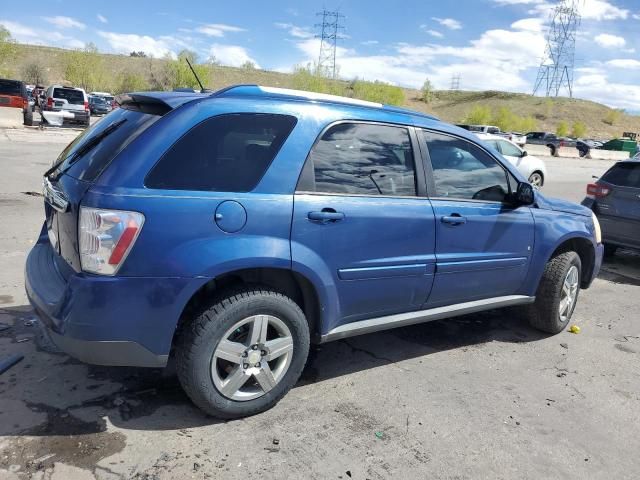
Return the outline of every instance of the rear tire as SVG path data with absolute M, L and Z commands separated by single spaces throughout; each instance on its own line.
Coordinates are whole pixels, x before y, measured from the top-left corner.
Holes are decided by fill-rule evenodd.
M 297 382 L 305 365 L 309 349 L 309 328 L 305 316 L 297 304 L 284 295 L 268 289 L 256 286 L 242 288 L 224 295 L 212 303 L 211 307 L 184 326 L 176 343 L 176 365 L 178 378 L 183 388 L 192 401 L 207 414 L 224 419 L 229 419 L 253 415 L 273 407 Z M 286 352 L 280 353 L 275 350 L 274 341 L 284 340 Z M 234 388 L 232 377 L 239 377 L 240 387 Z M 254 337 L 254 331 L 264 333 Z M 263 322 L 265 318 L 267 327 L 262 327 Z
M 557 255 L 550 260 L 546 266 L 536 294 L 536 299 L 534 303 L 524 307 L 524 314 L 531 326 L 541 331 L 553 334 L 559 333 L 567 326 L 570 321 L 578 299 L 580 289 L 581 269 L 581 261 L 577 252 L 569 251 Z
M 24 125 L 28 126 L 32 126 L 33 124 L 33 113 L 31 109 L 29 107 L 28 111 L 25 111 L 23 115 L 23 121 Z

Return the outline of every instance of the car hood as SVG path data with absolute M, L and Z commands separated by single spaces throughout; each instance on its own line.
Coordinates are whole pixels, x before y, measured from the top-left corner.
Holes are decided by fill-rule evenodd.
M 588 217 L 592 214 L 591 210 L 579 204 L 565 200 L 546 196 L 541 194 L 540 192 L 536 192 L 536 203 L 539 208 L 574 214 Z

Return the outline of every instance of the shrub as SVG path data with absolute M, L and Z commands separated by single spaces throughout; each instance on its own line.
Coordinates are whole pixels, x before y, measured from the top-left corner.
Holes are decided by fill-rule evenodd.
M 87 43 L 83 49 L 79 49 L 67 52 L 64 57 L 64 78 L 74 86 L 80 87 L 88 91 L 104 89 L 108 91 L 107 84 L 107 73 L 105 69 L 103 59 L 98 53 L 97 47 L 92 43 Z
M 485 106 L 479 105 L 475 105 L 471 110 L 466 116 L 462 122 L 473 125 L 480 125 L 489 124 L 492 117 L 492 113 L 490 108 Z
M 405 99 L 403 90 L 399 87 L 379 81 L 372 82 L 357 80 L 353 84 L 353 96 L 360 99 L 385 104 L 400 106 L 404 104 Z
M 114 93 L 122 93 L 149 90 L 150 86 L 148 81 L 143 75 L 135 73 L 127 72 L 120 75 L 119 81 L 116 88 Z
M 39 63 L 33 62 L 34 63 L 29 63 L 23 66 L 21 74 L 24 81 L 31 84 L 39 85 L 43 85 L 47 83 L 47 76 L 45 68 Z
M 585 123 L 580 121 L 575 121 L 577 122 L 574 122 L 572 127 L 571 136 L 575 138 L 581 138 L 585 136 L 587 128 Z
M 421 89 L 421 100 L 428 104 L 432 102 L 434 98 L 434 91 L 433 86 L 430 80 L 427 78 L 424 83 Z
M 569 129 L 568 125 L 566 121 L 561 121 L 558 125 L 556 129 L 556 135 L 559 137 L 565 137 L 569 134 Z
M 618 123 L 621 118 L 624 111 L 619 109 L 611 109 L 606 115 L 603 121 L 609 125 L 613 126 L 614 124 Z

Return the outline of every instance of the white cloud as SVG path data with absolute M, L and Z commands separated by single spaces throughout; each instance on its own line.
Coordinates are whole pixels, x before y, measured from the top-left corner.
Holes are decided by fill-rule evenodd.
M 583 4 L 580 7 L 580 12 L 583 19 L 600 21 L 606 20 L 627 19 L 630 13 L 629 10 L 617 6 L 607 0 L 583 0 Z M 531 7 L 528 13 L 535 14 L 539 14 L 546 18 L 552 9 L 556 6 L 557 2 L 546 0 L 492 0 L 497 4 L 502 6 L 525 5 Z
M 279 23 L 281 22 L 273 24 L 278 28 L 282 29 L 287 30 L 290 36 L 297 38 L 310 38 L 314 36 L 313 32 L 309 31 L 309 29 L 305 27 L 300 27 L 290 23 Z
M 117 33 L 113 32 L 97 31 L 98 35 L 105 39 L 114 51 L 121 53 L 129 53 L 132 51 L 142 51 L 155 57 L 162 57 L 168 54 L 173 57 L 176 56 L 171 47 L 170 37 L 158 38 L 158 39 L 145 35 Z
M 369 40 L 361 42 L 362 45 L 369 46 L 375 45 L 379 44 L 379 41 L 375 40 Z
M 234 45 L 212 44 L 209 51 L 210 56 L 214 58 L 223 64 L 238 67 L 242 66 L 246 62 L 251 62 L 258 68 L 260 68 L 259 64 L 252 58 L 244 47 Z
M 442 38 L 445 36 L 440 32 L 432 29 L 422 28 L 427 26 L 425 25 L 421 25 L 421 28 L 428 34 L 436 38 Z
M 598 35 L 594 37 L 594 41 L 599 45 L 604 48 L 620 48 L 625 46 L 626 42 L 624 38 L 619 36 L 604 33 Z
M 13 38 L 19 41 L 26 42 L 30 41 L 34 38 L 40 37 L 38 33 L 32 28 L 16 22 L 0 19 L 0 24 L 7 28 L 11 34 Z
M 231 33 L 242 32 L 246 29 L 239 27 L 230 25 L 222 24 L 206 24 L 196 28 L 195 31 L 196 31 L 205 35 L 219 38 L 224 37 L 226 33 Z
M 628 84 L 618 83 L 610 81 L 606 74 L 591 74 L 581 76 L 576 79 L 574 87 L 574 92 L 576 96 L 605 104 L 612 107 L 623 108 L 631 110 L 636 110 L 640 109 L 640 85 L 636 84 Z
M 41 45 L 49 45 L 72 48 L 82 48 L 85 43 L 71 36 L 65 35 L 57 31 L 53 31 L 49 30 L 43 31 L 26 26 L 17 22 L 9 21 L 0 19 L 0 24 L 5 26 L 9 31 L 14 39 L 20 42 Z
M 108 19 L 104 16 L 98 13 L 96 16 L 97 16 L 97 18 L 100 22 L 105 24 L 108 23 Z
M 607 65 L 615 68 L 626 69 L 640 69 L 640 60 L 632 59 L 614 59 L 606 62 Z
M 51 17 L 40 17 L 45 21 L 59 28 L 64 28 L 62 29 L 71 28 L 77 28 L 83 31 L 87 26 L 83 23 L 70 17 L 64 16 L 53 16 Z
M 511 24 L 511 28 L 516 30 L 520 30 L 534 32 L 542 32 L 544 29 L 544 20 L 541 18 L 526 18 L 517 21 Z
M 452 30 L 458 30 L 462 28 L 462 23 L 457 20 L 450 18 L 446 18 L 432 17 L 432 21 L 433 20 L 437 22 L 443 26 Z

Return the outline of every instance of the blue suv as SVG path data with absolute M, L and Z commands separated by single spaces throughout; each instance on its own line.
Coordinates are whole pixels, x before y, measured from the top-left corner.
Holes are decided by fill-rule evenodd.
M 535 191 L 506 159 L 470 133 L 421 113 L 352 99 L 244 84 L 208 94 L 176 92 L 127 94 L 119 98 L 120 106 L 71 142 L 44 177 L 46 221 L 26 263 L 26 289 L 30 301 L 60 349 L 81 360 L 93 364 L 162 367 L 174 357 L 179 380 L 194 403 L 211 415 L 230 418 L 254 414 L 273 406 L 296 383 L 304 367 L 311 342 L 325 342 L 361 334 L 500 307 L 513 307 L 536 328 L 551 333 L 560 332 L 569 322 L 581 288 L 588 288 L 599 270 L 603 253 L 598 222 L 589 209 L 569 202 L 547 198 Z

